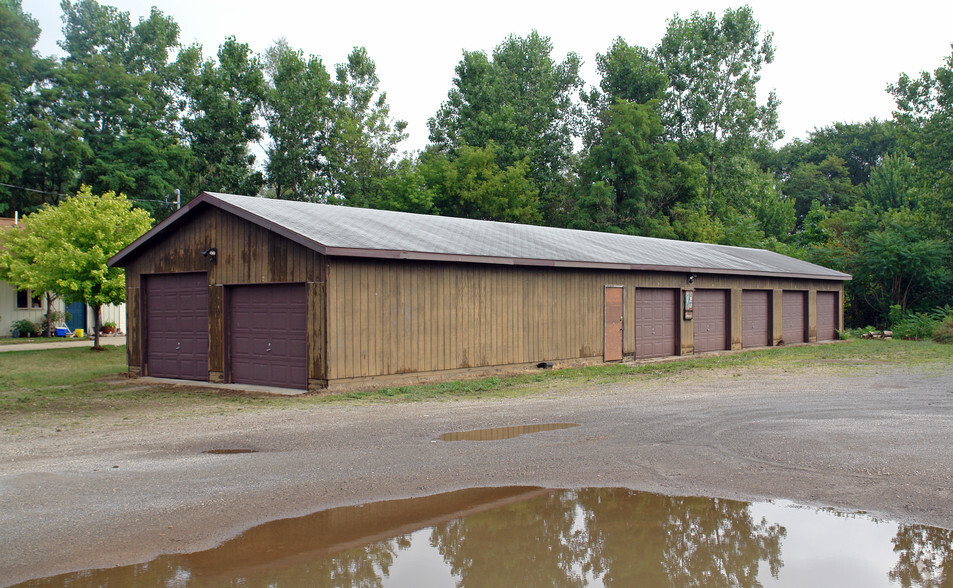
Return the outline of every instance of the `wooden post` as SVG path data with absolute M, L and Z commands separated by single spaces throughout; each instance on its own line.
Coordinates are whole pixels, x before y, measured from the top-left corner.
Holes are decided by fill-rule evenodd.
M 732 288 L 730 291 L 729 317 L 730 323 L 730 338 L 732 350 L 738 350 L 742 348 L 743 327 L 742 320 L 742 288 Z

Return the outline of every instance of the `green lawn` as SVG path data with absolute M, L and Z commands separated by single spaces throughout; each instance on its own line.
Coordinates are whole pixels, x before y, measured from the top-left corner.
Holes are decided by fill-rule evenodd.
M 708 355 L 632 365 L 615 364 L 547 371 L 524 375 L 390 388 L 365 392 L 356 392 L 317 398 L 332 402 L 347 399 L 378 400 L 422 400 L 436 398 L 514 396 L 549 388 L 556 383 L 572 384 L 608 383 L 636 378 L 658 378 L 679 374 L 717 370 L 783 369 L 792 371 L 822 369 L 832 373 L 861 372 L 871 366 L 900 366 L 914 364 L 932 369 L 948 370 L 953 363 L 953 345 L 943 345 L 931 342 L 864 340 L 857 339 L 830 344 L 772 348 L 720 355 Z
M 146 384 L 135 378 L 127 378 L 125 348 L 108 346 L 101 353 L 83 347 L 36 351 L 13 351 L 0 354 L 0 424 L 16 423 L 24 418 L 77 418 L 105 414 L 137 415 L 148 412 L 170 415 L 184 412 L 239 410 L 252 407 L 279 408 L 311 405 L 317 403 L 390 402 L 531 395 L 580 385 L 631 382 L 633 378 L 654 379 L 686 374 L 703 375 L 711 371 L 738 373 L 753 369 L 825 370 L 833 374 L 865 373 L 872 368 L 901 367 L 914 364 L 926 369 L 947 370 L 953 363 L 953 345 L 906 341 L 852 340 L 835 344 L 766 349 L 718 356 L 707 356 L 637 365 L 618 364 L 536 372 L 508 377 L 494 377 L 416 386 L 393 387 L 373 391 L 288 397 L 274 397 L 179 386 Z
M 74 419 L 103 414 L 135 414 L 139 411 L 155 409 L 172 412 L 197 408 L 223 409 L 233 405 L 275 402 L 269 398 L 258 398 L 206 389 L 148 385 L 135 378 L 126 377 L 126 347 L 106 345 L 103 351 L 94 351 L 88 347 L 30 351 L 11 351 L 0 353 L 0 424 L 8 424 L 24 416 Z

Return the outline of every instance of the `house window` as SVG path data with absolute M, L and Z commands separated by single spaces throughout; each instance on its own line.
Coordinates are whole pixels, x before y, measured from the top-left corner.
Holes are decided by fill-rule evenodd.
M 18 290 L 16 300 L 16 308 L 21 309 L 30 309 L 28 308 L 38 309 L 42 308 L 42 295 L 35 295 L 31 296 L 31 290 Z

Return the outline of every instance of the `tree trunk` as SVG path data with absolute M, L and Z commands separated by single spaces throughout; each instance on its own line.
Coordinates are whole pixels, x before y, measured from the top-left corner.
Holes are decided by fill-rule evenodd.
M 91 305 L 94 315 L 94 344 L 93 349 L 101 349 L 100 342 L 101 318 L 100 313 L 101 305 Z
M 46 316 L 46 337 L 52 337 L 53 328 L 52 319 L 52 312 L 53 314 L 52 304 L 55 299 L 51 293 L 47 291 L 46 296 L 47 305 Z

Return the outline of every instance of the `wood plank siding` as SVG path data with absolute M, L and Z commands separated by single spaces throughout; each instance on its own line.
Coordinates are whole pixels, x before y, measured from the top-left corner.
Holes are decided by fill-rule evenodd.
M 327 285 L 328 381 L 346 380 L 385 375 L 424 373 L 550 361 L 582 360 L 601 361 L 604 347 L 605 286 L 624 286 L 623 353 L 630 357 L 636 352 L 635 288 L 670 288 L 677 292 L 687 286 L 686 275 L 661 272 L 633 272 L 385 260 L 330 257 Z M 693 286 L 700 288 L 780 289 L 831 286 L 828 281 L 699 275 Z M 678 296 L 677 316 L 683 341 L 674 353 L 691 353 L 691 321 L 682 320 L 684 296 Z
M 225 370 L 225 323 L 223 302 L 223 285 L 281 283 L 308 283 L 311 306 L 308 319 L 319 328 L 311 330 L 309 379 L 326 380 L 324 371 L 323 316 L 323 291 L 326 273 L 326 261 L 324 257 L 275 233 L 215 208 L 209 207 L 201 213 L 183 218 L 177 229 L 140 254 L 126 266 L 128 353 L 130 372 L 141 373 L 143 355 L 142 328 L 140 317 L 140 290 L 143 277 L 152 274 L 207 271 L 209 284 L 209 376 L 211 381 L 222 381 Z M 201 253 L 210 248 L 216 248 L 215 263 Z

